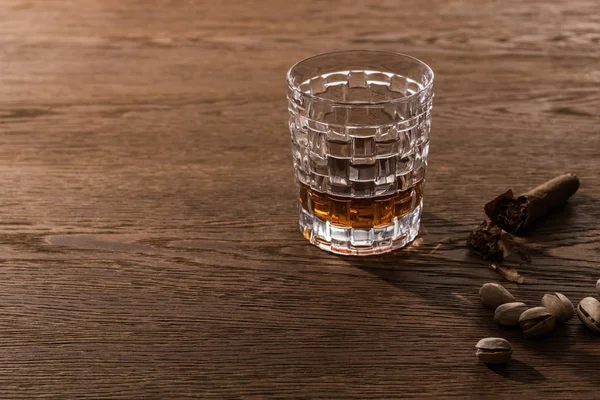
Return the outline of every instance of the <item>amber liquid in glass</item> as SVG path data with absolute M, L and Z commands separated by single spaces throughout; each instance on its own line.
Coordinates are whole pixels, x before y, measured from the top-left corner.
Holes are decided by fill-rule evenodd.
M 299 184 L 299 200 L 302 208 L 311 213 L 321 220 L 328 221 L 331 225 L 348 228 L 368 229 L 392 225 L 395 218 L 402 218 L 415 208 L 422 198 L 422 180 L 404 190 L 399 190 L 395 193 L 379 197 L 359 198 L 341 197 L 319 192 L 302 183 Z

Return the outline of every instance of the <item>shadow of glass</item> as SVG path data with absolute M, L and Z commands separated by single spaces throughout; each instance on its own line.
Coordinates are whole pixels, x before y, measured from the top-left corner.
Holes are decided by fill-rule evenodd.
M 472 227 L 458 224 L 430 212 L 424 211 L 422 215 L 421 226 L 418 236 L 410 243 L 404 247 L 388 253 L 363 257 L 359 257 L 340 255 L 337 257 L 346 263 L 356 267 L 364 267 L 368 266 L 372 268 L 391 266 L 398 266 L 399 262 L 405 262 L 411 264 L 423 264 L 423 260 L 430 258 L 437 250 L 465 250 L 465 255 L 467 250 L 466 239 Z M 443 245 L 443 249 L 440 249 L 441 245 Z M 443 243 L 439 242 L 444 239 Z
M 465 238 L 469 228 L 456 225 L 452 222 L 431 213 L 423 213 L 423 228 L 415 240 L 403 248 L 389 253 L 365 257 L 359 257 L 337 256 L 339 261 L 349 266 L 365 272 L 403 291 L 409 292 L 421 298 L 427 303 L 436 306 L 453 313 L 460 313 L 460 307 L 456 307 L 457 303 L 465 302 L 472 293 L 465 284 L 471 280 L 471 274 L 481 270 L 481 260 L 468 258 Z M 441 239 L 450 237 L 454 239 L 449 242 L 440 243 Z M 429 223 L 433 228 L 427 228 Z

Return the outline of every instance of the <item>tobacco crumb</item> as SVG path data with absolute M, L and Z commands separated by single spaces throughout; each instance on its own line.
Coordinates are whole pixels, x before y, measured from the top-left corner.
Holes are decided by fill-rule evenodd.
M 501 235 L 501 229 L 496 226 L 490 226 L 487 221 L 483 221 L 478 227 L 471 232 L 467 240 L 467 245 L 477 254 L 484 259 L 501 259 L 503 256 L 503 250 L 499 243 Z
M 521 259 L 529 264 L 532 260 L 525 247 L 517 242 L 513 236 L 492 223 L 484 221 L 475 229 L 471 232 L 467 240 L 467 244 L 472 250 L 476 254 L 485 260 L 502 260 L 510 257 L 514 254 L 518 255 Z
M 441 244 L 452 244 L 454 243 L 459 240 L 457 238 L 449 237 L 445 237 L 438 242 Z
M 495 264 L 496 263 L 491 263 L 489 267 L 492 270 L 499 273 L 502 277 L 508 281 L 515 282 L 520 284 L 524 282 L 524 277 L 518 273 L 516 269 Z
M 444 245 L 447 244 L 452 244 L 456 243 L 459 239 L 451 237 L 446 237 L 442 239 L 441 239 L 435 247 L 431 250 L 430 254 L 433 254 Z

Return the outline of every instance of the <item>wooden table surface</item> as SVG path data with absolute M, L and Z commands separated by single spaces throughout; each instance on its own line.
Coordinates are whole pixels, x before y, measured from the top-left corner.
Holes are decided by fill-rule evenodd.
M 542 341 L 525 340 L 519 330 L 499 328 L 479 302 L 478 289 L 484 282 L 503 282 L 501 277 L 468 252 L 463 242 L 435 247 L 445 237 L 463 238 L 483 217 L 483 203 L 509 188 L 520 192 L 563 172 L 577 172 L 583 184 L 566 208 L 537 225 L 527 239 L 535 250 L 533 265 L 521 269 L 525 282 L 505 284 L 518 298 L 534 306 L 546 292 L 560 291 L 576 302 L 592 294 L 600 272 L 600 7 L 596 0 L 549 1 L 387 0 L 316 2 L 183 0 L 129 1 L 1 0 L 0 60 L 0 398 L 283 398 L 389 398 L 414 397 L 597 398 L 600 385 L 600 336 L 586 330 L 576 318 Z M 298 231 L 285 95 L 285 72 L 294 62 L 311 54 L 347 48 L 387 49 L 409 53 L 427 62 L 436 72 L 436 92 L 422 234 L 417 245 L 384 256 L 359 258 L 330 255 L 309 244 Z M 505 368 L 488 368 L 475 358 L 474 344 L 487 336 L 503 336 L 514 344 L 514 360 Z

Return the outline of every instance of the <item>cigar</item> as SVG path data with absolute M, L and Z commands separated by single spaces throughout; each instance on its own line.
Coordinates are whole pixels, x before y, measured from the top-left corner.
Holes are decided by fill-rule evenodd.
M 532 225 L 535 221 L 544 216 L 565 203 L 579 188 L 580 182 L 577 176 L 573 174 L 564 174 L 546 182 L 543 184 L 529 191 L 515 197 L 511 189 L 491 201 L 485 205 L 485 212 L 493 223 L 507 232 L 517 234 L 522 232 Z

